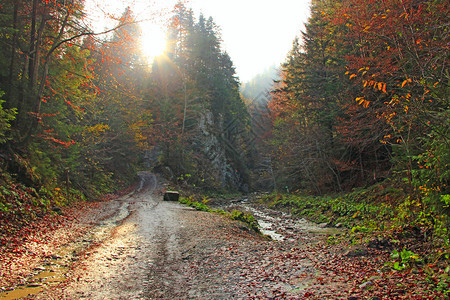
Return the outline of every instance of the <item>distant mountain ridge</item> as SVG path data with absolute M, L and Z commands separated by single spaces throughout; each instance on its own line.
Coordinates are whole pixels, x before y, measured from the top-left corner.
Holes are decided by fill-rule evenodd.
M 257 75 L 252 79 L 241 86 L 240 90 L 243 96 L 250 102 L 258 102 L 262 100 L 267 100 L 266 97 L 267 92 L 271 90 L 275 80 L 279 80 L 279 69 L 275 64 L 261 73 Z

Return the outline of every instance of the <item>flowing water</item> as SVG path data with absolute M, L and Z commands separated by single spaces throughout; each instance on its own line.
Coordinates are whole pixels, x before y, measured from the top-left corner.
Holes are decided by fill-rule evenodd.
M 218 208 L 229 211 L 234 210 L 240 210 L 248 213 L 254 216 L 260 227 L 260 231 L 265 235 L 269 236 L 272 240 L 279 241 L 302 238 L 308 238 L 308 234 L 313 237 L 324 235 L 338 235 L 342 233 L 342 230 L 337 228 L 317 224 L 309 221 L 303 218 L 297 218 L 288 213 L 274 210 L 268 208 L 260 205 L 249 202 L 247 198 L 243 198 L 230 204 L 231 203 L 222 203 L 215 206 Z M 300 237 L 297 233 L 303 233 Z

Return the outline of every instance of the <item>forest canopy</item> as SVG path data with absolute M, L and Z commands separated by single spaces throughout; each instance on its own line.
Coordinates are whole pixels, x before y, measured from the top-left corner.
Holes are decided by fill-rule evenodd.
M 170 174 L 170 180 L 186 181 L 197 186 L 238 189 L 248 183 L 244 141 L 248 132 L 248 115 L 238 90 L 239 84 L 231 58 L 221 48 L 221 38 L 213 19 L 200 15 L 197 21 L 191 11 L 180 2 L 175 7 L 168 28 L 167 50 L 149 66 L 138 47 L 141 28 L 130 8 L 125 9 L 115 27 L 102 34 L 95 33 L 85 22 L 84 1 L 10 1 L 2 2 L 0 22 L 1 55 L 0 164 L 4 181 L 18 182 L 44 195 L 64 185 L 71 196 L 93 199 L 133 182 L 138 170 L 155 168 Z
M 405 0 L 368 1 L 352 0 L 328 1 L 312 1 L 311 14 L 304 31 L 295 41 L 286 61 L 282 66 L 282 78 L 275 87 L 270 105 L 273 130 L 270 143 L 278 185 L 316 194 L 335 192 L 347 192 L 358 187 L 365 187 L 382 182 L 387 182 L 404 190 L 407 196 L 404 205 L 416 213 L 427 214 L 431 211 L 444 215 L 448 225 L 450 165 L 449 130 L 449 44 L 448 1 L 427 1 Z
M 448 215 L 450 202 L 449 189 L 449 62 L 448 1 L 388 0 L 383 1 L 339 0 L 313 0 L 310 17 L 283 64 L 270 96 L 265 93 L 258 103 L 243 98 L 232 59 L 222 47 L 220 31 L 213 18 L 201 14 L 197 17 L 181 1 L 175 6 L 167 26 L 167 46 L 165 52 L 148 65 L 137 45 L 141 29 L 131 9 L 127 8 L 107 36 L 96 33 L 85 23 L 84 1 L 37 1 L 8 0 L 2 2 L 0 9 L 0 134 L 0 163 L 2 192 L 14 185 L 22 186 L 29 197 L 56 199 L 62 203 L 75 199 L 95 199 L 135 182 L 137 171 L 144 170 L 158 172 L 172 182 L 197 190 L 229 190 L 245 192 L 252 190 L 280 190 L 314 194 L 341 193 L 387 181 L 404 191 L 411 209 Z M 15 198 L 5 192 L 0 199 L 2 211 L 9 211 Z M 50 205 L 45 201 L 41 201 L 42 208 Z
M 0 7 L 0 250 L 3 264 L 17 269 L 20 287 L 47 292 L 48 279 L 73 274 L 72 260 L 86 259 L 91 249 L 102 247 L 124 227 L 131 241 L 115 264 L 120 272 L 133 253 L 149 258 L 149 241 L 166 248 L 168 237 L 189 248 L 199 241 L 191 240 L 192 228 L 209 227 L 196 238 L 202 241 L 194 260 L 181 255 L 171 263 L 184 262 L 190 279 L 197 261 L 205 261 L 205 235 L 213 234 L 220 263 L 211 269 L 215 275 L 223 261 L 233 276 L 219 279 L 234 288 L 239 281 L 229 279 L 236 275 L 251 297 L 321 297 L 313 291 L 331 277 L 333 297 L 344 295 L 339 279 L 354 286 L 349 293 L 374 297 L 429 298 L 449 295 L 450 222 L 449 13 L 449 0 L 311 0 L 311 15 L 282 63 L 242 86 L 230 55 L 225 51 L 220 30 L 212 17 L 196 14 L 180 0 L 167 18 L 165 52 L 149 62 L 140 46 L 143 29 L 131 7 L 124 8 L 113 27 L 97 33 L 88 24 L 84 0 L 2 0 Z M 52 248 L 66 253 L 70 243 L 77 251 L 59 261 L 64 264 L 62 276 L 39 266 L 56 260 Z M 144 295 L 153 287 L 160 296 L 159 283 L 148 278 L 165 270 L 155 263 L 153 271 L 145 261 Z M 259 229 L 265 220 L 282 240 L 270 243 Z M 175 195 L 180 202 L 213 215 L 187 210 L 178 204 L 163 202 L 163 195 Z M 291 272 L 294 265 L 314 269 L 314 274 Z M 310 220 L 319 223 L 320 233 L 307 229 Z M 136 233 L 147 233 L 142 244 L 134 243 Z M 256 284 L 247 278 L 252 272 L 261 273 Z M 107 249 L 102 255 L 108 267 L 112 251 Z M 280 271 L 290 275 L 292 286 L 279 276 Z M 32 264 L 8 263 L 20 257 Z M 166 251 L 160 251 L 161 262 L 167 262 Z M 186 225 L 183 231 L 171 230 L 181 223 Z M 267 260 L 276 260 L 267 274 Z M 244 248 L 235 247 L 237 242 L 246 239 Z M 210 208 L 208 202 L 231 211 Z M 255 54 L 264 55 L 267 49 L 255 49 Z M 95 238 L 93 231 L 101 232 L 102 239 Z M 288 28 L 273 24 L 280 32 Z M 67 241 L 84 238 L 80 244 Z M 201 268 L 200 281 L 206 275 Z M 253 212 L 256 217 L 238 209 Z M 244 38 L 249 33 L 242 27 Z M 43 240 L 54 234 L 55 239 Z M 208 258 L 207 266 L 215 263 Z

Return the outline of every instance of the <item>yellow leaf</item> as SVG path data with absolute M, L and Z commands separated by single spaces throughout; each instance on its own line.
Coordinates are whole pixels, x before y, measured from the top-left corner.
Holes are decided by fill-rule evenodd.
M 401 86 L 402 88 L 408 83 L 408 79 L 406 79 L 402 84 Z
M 383 83 L 381 82 L 379 82 L 378 85 L 378 90 L 381 91 L 382 91 L 383 87 Z
M 368 108 L 369 104 L 370 104 L 370 101 L 368 101 L 364 100 L 363 105 L 364 108 Z
M 386 83 L 384 83 L 382 91 L 385 93 L 387 93 L 386 88 Z
M 354 100 L 357 102 L 359 103 L 357 104 L 364 106 L 362 107 L 367 108 L 369 106 L 370 102 L 370 101 L 365 100 L 364 97 L 358 97 Z
M 357 77 L 357 75 L 355 74 L 351 74 L 353 75 L 350 75 L 349 79 L 351 79 L 355 77 Z

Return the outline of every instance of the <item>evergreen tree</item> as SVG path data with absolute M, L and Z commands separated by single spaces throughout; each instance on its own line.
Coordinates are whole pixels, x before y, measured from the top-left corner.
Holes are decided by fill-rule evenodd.
M 285 178 L 289 178 L 283 185 L 302 187 L 314 187 L 314 191 L 320 193 L 332 189 L 338 191 L 342 189 L 340 174 L 333 164 L 334 157 L 339 147 L 336 140 L 336 124 L 339 113 L 338 99 L 341 92 L 340 74 L 343 74 L 343 63 L 338 51 L 336 30 L 324 16 L 326 11 L 330 9 L 331 4 L 325 1 L 314 1 L 311 10 L 311 16 L 306 25 L 306 31 L 302 33 L 302 41 L 295 40 L 287 61 L 283 66 L 281 86 L 275 92 L 276 100 L 272 105 L 274 110 L 281 109 L 290 110 L 285 117 L 282 111 L 279 115 L 285 123 L 277 123 L 275 139 L 279 148 L 276 155 L 283 153 L 285 157 L 278 169 L 285 174 Z
M 337 1 L 319 0 L 312 2 L 312 12 L 301 42 L 296 41 L 283 69 L 283 77 L 274 93 L 271 105 L 274 126 L 272 142 L 277 162 L 280 183 L 303 188 L 312 187 L 315 193 L 344 190 L 375 183 L 389 177 L 400 180 L 410 194 L 419 204 L 443 211 L 448 207 L 448 166 L 449 162 L 448 133 L 448 92 L 448 72 L 444 72 L 448 66 L 448 25 L 445 18 L 448 11 L 448 1 L 383 1 L 343 0 Z
M 216 187 L 236 187 L 248 178 L 245 162 L 244 145 L 242 138 L 245 134 L 248 117 L 245 106 L 239 94 L 239 83 L 230 57 L 222 51 L 217 27 L 211 17 L 207 19 L 202 15 L 195 21 L 192 11 L 187 9 L 183 4 L 177 4 L 169 33 L 167 56 L 156 59 L 152 69 L 152 84 L 153 106 L 158 107 L 157 120 L 154 124 L 161 124 L 161 131 L 170 128 L 171 134 L 164 134 L 165 141 L 155 143 L 164 147 L 162 164 L 169 166 L 181 178 L 183 174 L 197 175 L 197 185 Z

